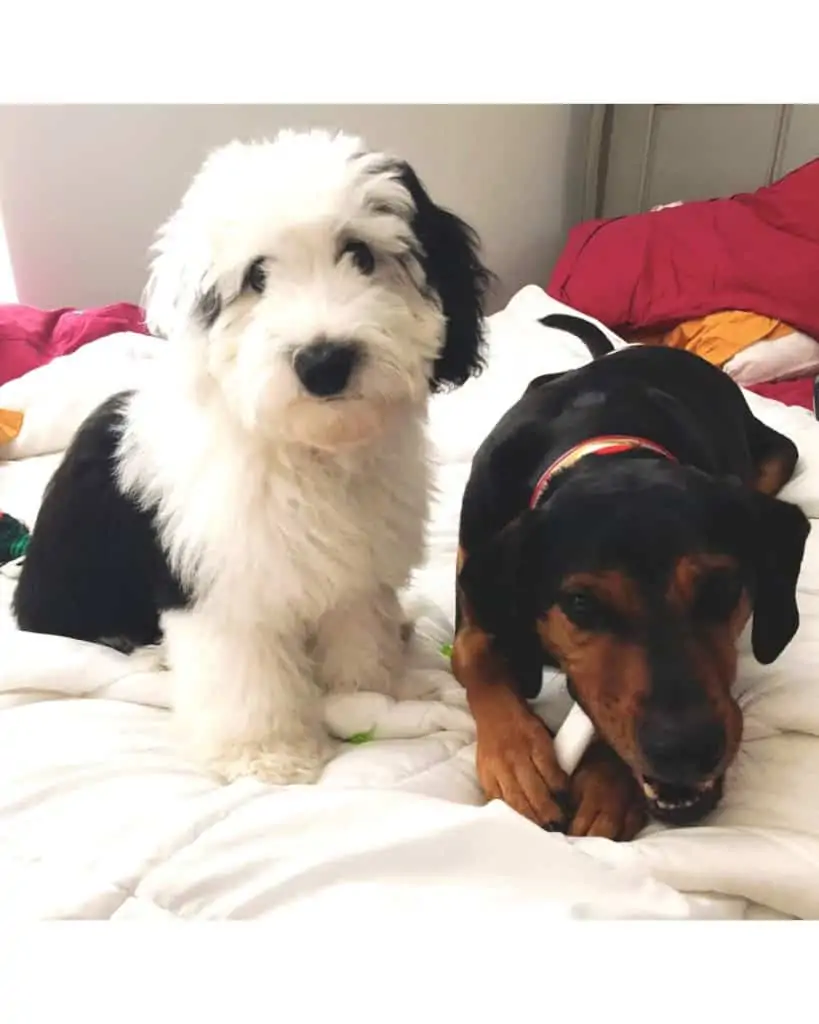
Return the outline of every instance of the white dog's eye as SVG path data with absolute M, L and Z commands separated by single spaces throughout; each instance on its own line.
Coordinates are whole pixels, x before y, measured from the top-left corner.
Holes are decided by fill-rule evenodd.
M 249 288 L 260 294 L 264 292 L 267 276 L 263 258 L 259 257 L 248 268 L 244 276 L 242 286 L 243 290 Z
M 342 256 L 349 255 L 360 272 L 366 275 L 371 275 L 375 267 L 375 257 L 369 246 L 364 242 L 356 240 L 350 240 L 345 245 L 341 254 Z

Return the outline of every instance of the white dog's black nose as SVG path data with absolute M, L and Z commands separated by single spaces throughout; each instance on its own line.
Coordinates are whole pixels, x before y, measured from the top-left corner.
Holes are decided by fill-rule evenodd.
M 360 357 L 360 349 L 355 343 L 329 341 L 325 340 L 316 342 L 302 348 L 296 353 L 293 364 L 296 375 L 306 390 L 311 394 L 318 397 L 332 397 L 343 392 Z

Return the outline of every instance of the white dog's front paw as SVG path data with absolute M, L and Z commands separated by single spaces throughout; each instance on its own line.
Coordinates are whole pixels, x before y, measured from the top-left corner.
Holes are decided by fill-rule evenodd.
M 376 662 L 370 664 L 358 666 L 349 663 L 342 666 L 334 666 L 333 670 L 325 669 L 321 682 L 326 693 L 334 695 L 347 695 L 361 692 L 382 694 L 394 696 L 395 680 L 401 673 Z
M 298 743 L 269 741 L 263 744 L 246 744 L 207 760 L 208 768 L 228 781 L 250 776 L 269 784 L 278 785 L 314 783 L 319 778 L 325 765 L 334 755 L 337 746 L 328 738 L 320 740 L 302 741 Z
M 426 670 L 407 670 L 394 681 L 392 688 L 392 696 L 398 701 L 426 701 L 439 698 L 441 694 L 440 676 L 438 672 Z

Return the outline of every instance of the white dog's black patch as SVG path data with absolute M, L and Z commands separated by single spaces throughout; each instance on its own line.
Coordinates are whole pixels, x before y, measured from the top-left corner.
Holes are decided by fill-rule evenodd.
M 46 491 L 14 597 L 14 611 L 21 630 L 61 635 L 87 641 L 98 641 L 122 649 L 157 643 L 160 638 L 159 611 L 185 606 L 187 597 L 170 571 L 155 530 L 152 512 L 141 510 L 121 492 L 116 480 L 116 451 L 129 394 L 125 392 L 106 401 L 82 424 Z
M 216 287 L 212 286 L 199 296 L 196 312 L 204 328 L 211 328 L 220 315 L 222 310 L 222 300 Z

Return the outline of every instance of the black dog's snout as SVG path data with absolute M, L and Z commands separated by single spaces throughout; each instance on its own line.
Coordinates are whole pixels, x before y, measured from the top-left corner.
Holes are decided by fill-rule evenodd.
M 649 712 L 637 730 L 637 738 L 643 757 L 650 767 L 650 776 L 668 784 L 694 785 L 706 779 L 716 771 L 726 752 L 726 737 L 723 725 L 706 711 L 680 711 L 671 712 Z
M 293 364 L 296 375 L 306 390 L 315 397 L 332 397 L 341 394 L 347 386 L 354 369 L 360 357 L 359 347 L 353 342 L 339 342 L 323 340 L 312 343 L 302 348 L 296 353 Z

